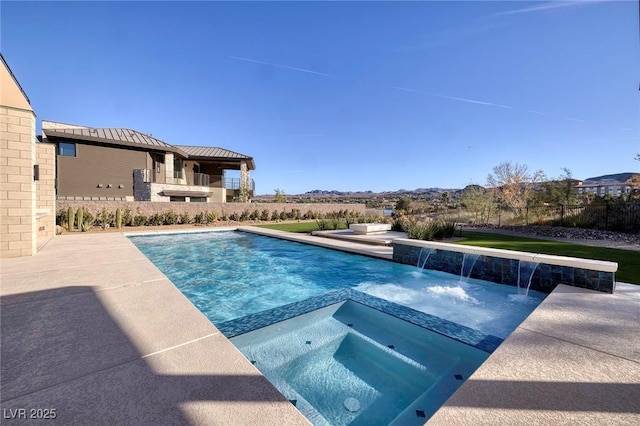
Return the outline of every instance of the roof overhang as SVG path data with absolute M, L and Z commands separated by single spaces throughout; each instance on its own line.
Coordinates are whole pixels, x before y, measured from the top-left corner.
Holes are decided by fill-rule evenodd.
M 175 153 L 187 158 L 187 154 L 178 148 L 171 146 L 157 146 L 140 144 L 140 143 L 118 140 L 83 134 L 76 134 L 68 132 L 56 130 L 57 129 L 41 129 L 47 138 L 54 138 L 93 142 L 102 144 L 122 146 L 140 149 L 148 151 L 163 152 L 170 152 Z
M 202 197 L 207 197 L 211 195 L 210 192 L 199 191 L 179 190 L 163 190 L 161 195 L 168 196 Z

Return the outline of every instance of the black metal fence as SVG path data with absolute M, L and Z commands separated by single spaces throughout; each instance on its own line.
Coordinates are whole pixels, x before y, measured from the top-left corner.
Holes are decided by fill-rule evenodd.
M 640 202 L 615 202 L 606 204 L 592 205 L 554 206 L 527 206 L 525 214 L 525 224 L 540 224 L 556 226 L 599 229 L 623 232 L 640 232 Z

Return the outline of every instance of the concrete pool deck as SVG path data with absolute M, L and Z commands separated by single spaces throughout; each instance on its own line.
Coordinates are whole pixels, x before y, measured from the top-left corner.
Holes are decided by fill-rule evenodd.
M 1 376 L 0 404 L 6 424 L 20 422 L 6 418 L 21 409 L 55 409 L 57 424 L 72 424 L 309 424 L 303 416 L 284 398 L 124 235 L 119 233 L 58 235 L 34 257 L 0 260 Z M 640 286 L 619 284 L 613 295 L 560 285 L 482 365 L 430 420 L 430 424 L 639 424 L 640 416 Z M 389 259 L 392 248 L 260 229 L 259 233 Z

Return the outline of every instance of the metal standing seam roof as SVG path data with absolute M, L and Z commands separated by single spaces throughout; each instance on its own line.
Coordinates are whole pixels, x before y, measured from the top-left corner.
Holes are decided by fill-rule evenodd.
M 154 137 L 134 130 L 122 128 L 49 128 L 43 127 L 43 132 L 48 136 L 71 139 L 78 139 L 127 146 L 133 146 L 149 148 L 158 148 L 165 151 L 175 152 L 185 156 L 188 156 L 183 151 L 176 147 Z
M 246 160 L 250 170 L 255 169 L 255 164 L 252 157 L 222 148 L 218 147 L 188 146 L 172 145 L 154 137 L 134 130 L 122 128 L 94 128 L 69 125 L 71 127 L 63 127 L 59 128 L 55 127 L 49 128 L 43 126 L 43 132 L 46 135 L 61 138 L 92 141 L 127 146 L 150 148 L 154 148 L 179 154 L 186 158 L 203 159 L 230 160 Z
M 255 165 L 252 157 L 219 147 L 190 146 L 176 145 L 179 149 L 188 154 L 189 158 L 213 159 L 232 160 L 247 160 L 250 169 L 255 169 Z

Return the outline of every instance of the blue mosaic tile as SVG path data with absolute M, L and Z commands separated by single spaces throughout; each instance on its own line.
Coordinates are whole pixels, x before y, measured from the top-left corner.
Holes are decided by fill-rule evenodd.
M 535 270 L 531 280 L 531 289 L 543 292 L 549 293 L 559 284 L 565 284 L 609 293 L 613 293 L 615 278 L 613 273 L 601 271 L 596 271 L 557 265 L 540 264 Z M 518 277 L 519 261 L 515 259 L 507 259 L 482 255 L 478 259 L 470 273 L 470 277 L 481 279 L 499 284 L 516 286 Z M 460 274 L 464 257 L 463 253 L 438 249 L 432 252 L 424 269 L 431 269 L 454 274 Z M 416 265 L 419 257 L 420 247 L 406 245 L 399 243 L 393 243 L 393 258 L 395 262 L 412 265 Z
M 356 302 L 392 316 L 474 347 L 490 354 L 502 343 L 503 339 L 490 335 L 432 315 L 351 289 L 339 289 L 302 301 L 217 324 L 215 325 L 226 337 L 230 338 L 289 319 L 341 302 L 349 300 Z

